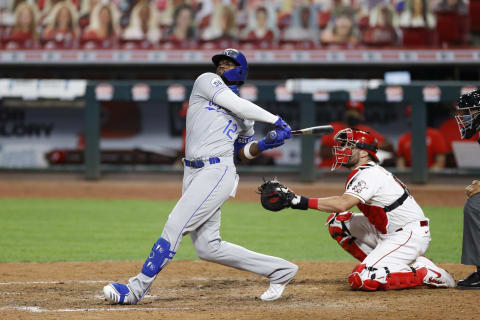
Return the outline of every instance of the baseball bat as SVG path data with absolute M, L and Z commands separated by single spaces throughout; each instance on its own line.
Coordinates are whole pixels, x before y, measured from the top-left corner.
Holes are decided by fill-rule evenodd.
M 292 131 L 292 135 L 316 135 L 329 134 L 334 132 L 333 127 L 330 125 L 321 125 L 323 126 L 318 126 L 307 128 Z M 267 141 L 272 142 L 270 141 L 274 141 L 277 137 L 277 132 L 273 130 L 267 133 Z
M 334 131 L 332 126 L 330 125 L 322 125 L 320 126 L 316 126 L 292 131 L 292 135 L 317 135 L 330 134 Z

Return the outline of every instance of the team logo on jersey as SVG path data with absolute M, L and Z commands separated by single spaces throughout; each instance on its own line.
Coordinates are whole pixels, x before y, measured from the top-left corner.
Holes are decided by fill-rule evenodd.
M 368 189 L 368 188 L 365 181 L 363 180 L 361 180 L 356 183 L 356 184 L 352 189 L 353 191 L 357 193 L 361 193 L 363 190 Z
M 211 80 L 211 85 L 214 87 L 218 87 L 222 85 L 223 85 L 223 83 L 221 79 L 219 78 L 215 78 Z

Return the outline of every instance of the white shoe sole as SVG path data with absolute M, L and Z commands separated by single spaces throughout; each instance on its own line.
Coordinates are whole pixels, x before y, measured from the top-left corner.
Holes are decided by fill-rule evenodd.
M 291 278 L 286 281 L 282 284 L 270 284 L 270 287 L 260 296 L 260 300 L 267 302 L 270 301 L 274 301 L 280 298 L 281 297 L 286 286 L 293 280 L 296 275 L 298 271 L 298 266 L 297 268 L 291 277 Z

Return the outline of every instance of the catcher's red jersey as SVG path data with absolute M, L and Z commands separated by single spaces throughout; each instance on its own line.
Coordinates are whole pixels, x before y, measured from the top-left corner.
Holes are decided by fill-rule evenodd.
M 379 232 L 383 234 L 391 233 L 411 222 L 415 221 L 428 220 L 424 215 L 423 211 L 411 195 L 408 195 L 401 205 L 389 211 L 386 207 L 390 206 L 403 197 L 406 191 L 403 185 L 389 172 L 382 167 L 370 161 L 369 163 L 359 167 L 352 171 L 347 179 L 344 193 L 358 198 L 361 202 L 358 207 Z

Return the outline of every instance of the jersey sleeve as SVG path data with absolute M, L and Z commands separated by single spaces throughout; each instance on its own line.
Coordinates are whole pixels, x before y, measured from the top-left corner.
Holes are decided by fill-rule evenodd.
M 344 194 L 348 194 L 357 198 L 363 203 L 364 203 L 371 199 L 377 192 L 380 187 L 380 182 L 377 177 L 373 168 L 371 168 L 361 170 L 355 175 L 347 182 L 346 189 Z
M 239 136 L 246 136 L 253 137 L 254 133 L 255 133 L 254 128 L 255 121 L 251 120 L 243 120 L 243 122 L 240 127 L 241 127 L 240 131 L 239 132 Z
M 221 92 L 230 89 L 225 84 L 221 78 L 217 75 L 213 73 L 204 73 L 198 77 L 194 85 L 196 92 L 194 93 L 210 101 L 214 101 L 215 97 Z

